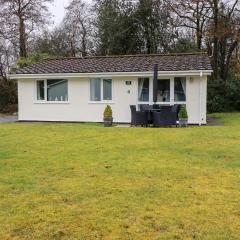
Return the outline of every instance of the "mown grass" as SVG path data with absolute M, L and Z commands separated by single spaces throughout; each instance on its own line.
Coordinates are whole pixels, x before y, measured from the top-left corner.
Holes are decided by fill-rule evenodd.
M 239 239 L 240 223 L 240 114 L 235 114 L 220 114 L 216 115 L 224 125 L 211 127 L 194 127 L 186 129 L 114 128 L 107 129 L 97 125 L 79 124 L 0 124 L 0 239 L 113 239 L 154 239 L 158 240 L 177 239 Z

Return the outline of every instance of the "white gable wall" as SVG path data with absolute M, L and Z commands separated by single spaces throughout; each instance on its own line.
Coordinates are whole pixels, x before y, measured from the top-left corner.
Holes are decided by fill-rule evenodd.
M 137 77 L 113 77 L 113 101 L 110 103 L 91 103 L 89 93 L 89 78 L 68 78 L 68 93 L 69 103 L 37 103 L 35 93 L 36 91 L 35 80 L 31 79 L 22 79 L 18 80 L 19 108 L 19 121 L 49 121 L 94 122 L 102 122 L 104 108 L 107 104 L 111 105 L 113 112 L 114 122 L 124 122 L 129 123 L 131 120 L 130 105 L 137 105 L 138 88 L 137 83 Z M 187 107 L 189 118 L 189 123 L 194 124 L 206 124 L 206 94 L 207 78 L 205 75 L 200 81 L 200 76 L 194 76 L 191 81 L 189 76 L 187 79 L 187 86 L 186 90 L 187 96 Z M 126 85 L 124 81 L 132 81 L 132 85 Z
M 190 77 L 187 78 L 186 90 L 187 100 L 187 109 L 189 117 L 188 122 L 194 124 L 206 124 L 206 114 L 207 94 L 207 78 L 206 76 L 201 78 L 200 76 L 192 79 L 192 81 Z

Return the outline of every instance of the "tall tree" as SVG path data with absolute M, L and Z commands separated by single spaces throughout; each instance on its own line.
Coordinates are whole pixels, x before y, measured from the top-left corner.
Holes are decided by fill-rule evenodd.
M 180 26 L 192 29 L 195 31 L 196 43 L 197 46 L 200 51 L 202 48 L 203 43 L 203 39 L 207 24 L 208 19 L 211 13 L 211 9 L 209 4 L 208 1 L 204 0 L 167 0 L 171 9 L 175 15 L 176 15 L 179 20 L 178 22 L 178 26 Z
M 4 40 L 1 40 L 0 38 L 0 80 L 2 79 L 6 81 L 7 79 L 7 70 L 8 70 L 10 66 L 9 61 L 9 52 L 5 45 Z
M 69 57 L 73 56 L 72 54 L 72 50 L 69 43 L 68 39 L 68 35 L 67 31 L 63 25 L 60 25 L 51 30 L 46 30 L 42 33 L 37 35 L 32 43 L 32 46 L 31 53 L 48 54 L 49 56 L 64 57 Z
M 189 37 L 187 38 L 181 37 L 183 38 L 178 38 L 175 43 L 173 48 L 169 50 L 171 51 L 169 52 L 184 53 L 188 53 L 197 52 L 198 50 L 198 48 L 195 42 L 190 38 Z
M 91 14 L 89 5 L 85 2 L 81 0 L 71 0 L 68 7 L 65 9 L 67 10 L 66 15 L 64 19 L 64 27 L 67 34 L 67 35 L 71 50 L 71 55 L 74 56 L 80 52 L 83 56 L 86 56 L 89 49 L 91 45 L 91 35 L 92 31 L 91 22 Z
M 138 41 L 138 31 L 135 18 L 134 17 L 134 5 L 130 4 L 126 4 L 125 0 L 96 0 L 95 3 L 96 19 L 95 24 L 97 31 L 96 30 L 97 48 L 97 52 L 104 55 L 115 54 L 127 54 L 136 53 L 140 51 Z
M 176 29 L 174 29 L 173 20 L 165 2 L 166 1 L 160 0 L 139 0 L 136 13 L 137 13 L 137 19 L 139 27 L 139 32 L 142 37 L 146 47 L 147 53 L 167 52 L 171 49 L 171 45 L 173 44 L 176 37 Z
M 208 0 L 212 10 L 212 15 L 210 18 L 209 35 L 212 40 L 213 44 L 213 66 L 214 72 L 213 76 L 216 80 L 219 76 L 222 80 L 226 81 L 229 73 L 229 68 L 234 50 L 236 49 L 240 42 L 240 27 L 239 4 L 239 0 L 230 1 L 218 0 Z
M 0 0 L 0 17 L 1 21 L 3 21 L 5 26 L 5 30 L 4 35 L 6 36 L 11 35 L 11 40 L 16 39 L 18 43 L 14 42 L 18 45 L 19 49 L 19 56 L 25 58 L 27 57 L 27 45 L 29 36 L 33 30 L 41 25 L 45 24 L 49 18 L 48 7 L 48 3 L 52 2 L 52 0 Z
M 99 44 L 99 52 L 102 54 L 131 54 L 143 52 L 152 53 L 163 52 L 167 52 L 172 46 L 176 37 L 176 34 L 170 13 L 164 1 L 162 0 L 141 0 L 138 2 L 127 2 L 123 0 L 118 1 L 116 0 L 97 0 L 96 4 L 97 14 L 97 24 Z
M 94 8 L 95 8 L 96 16 L 96 20 L 95 24 L 97 31 L 96 29 L 96 34 L 95 36 L 97 40 L 97 51 L 98 53 L 103 55 L 116 54 L 114 50 L 114 40 L 119 29 L 117 25 L 119 16 L 119 9 L 118 2 L 115 0 L 96 0 Z
M 8 106 L 17 103 L 17 89 L 16 85 L 14 81 L 9 81 L 7 77 L 7 73 L 10 69 L 15 63 L 15 60 L 16 62 L 14 50 L 9 42 L 5 39 L 3 39 L 0 35 L 0 112 L 9 110 Z M 15 106 L 13 112 L 16 112 L 17 110 Z
M 11 67 L 15 67 L 14 66 L 17 60 L 17 56 L 16 51 L 17 51 L 8 40 L 0 36 L 0 78 L 4 79 L 2 80 L 7 80 L 7 72 L 10 71 Z

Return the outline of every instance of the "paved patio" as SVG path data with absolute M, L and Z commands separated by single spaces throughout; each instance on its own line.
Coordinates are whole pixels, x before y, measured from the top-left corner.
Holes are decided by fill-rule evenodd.
M 17 122 L 18 121 L 18 117 L 16 116 L 8 115 L 4 115 L 0 114 L 0 123 L 10 123 Z

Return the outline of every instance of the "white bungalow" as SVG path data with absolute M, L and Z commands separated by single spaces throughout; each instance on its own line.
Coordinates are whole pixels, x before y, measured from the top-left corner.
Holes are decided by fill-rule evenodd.
M 207 78 L 211 75 L 212 70 L 209 58 L 206 54 L 199 53 L 197 54 L 142 55 L 107 56 L 101 57 L 71 58 L 53 59 L 44 60 L 30 66 L 17 70 L 15 74 L 11 74 L 9 78 L 18 80 L 19 114 L 19 121 L 53 121 L 76 122 L 103 122 L 103 110 L 107 104 L 111 106 L 113 110 L 114 122 L 127 123 L 131 121 L 130 105 L 153 104 L 167 105 L 182 104 L 186 104 L 189 117 L 189 124 L 206 124 L 207 84 Z M 158 68 L 157 78 L 154 82 L 154 66 Z

